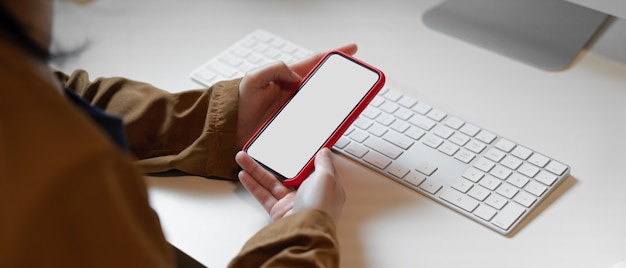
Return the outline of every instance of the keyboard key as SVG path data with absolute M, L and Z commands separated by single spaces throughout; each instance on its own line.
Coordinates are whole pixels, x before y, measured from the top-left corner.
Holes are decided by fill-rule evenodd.
M 501 180 L 505 180 L 511 175 L 512 171 L 509 169 L 503 166 L 497 165 L 489 172 L 492 175 L 500 179 Z
M 476 136 L 477 139 L 487 144 L 491 144 L 497 137 L 496 135 L 490 132 L 485 130 L 481 130 Z
M 533 194 L 538 197 L 542 196 L 543 194 L 547 189 L 547 187 L 543 185 L 538 182 L 534 181 L 531 181 L 523 188 L 527 191 Z
M 388 173 L 393 175 L 398 178 L 402 178 L 411 171 L 410 170 L 410 169 L 400 164 L 395 164 L 389 168 Z
M 374 119 L 379 115 L 381 114 L 381 111 L 375 108 L 373 108 L 370 106 L 369 105 L 366 109 L 365 108 L 361 114 L 361 115 L 366 117 L 370 119 Z
M 404 133 L 407 136 L 415 140 L 418 140 L 425 135 L 426 132 L 416 127 L 412 127 Z
M 511 153 L 519 158 L 525 160 L 529 158 L 532 153 L 530 150 L 521 146 L 516 146 Z
M 469 137 L 463 134 L 456 132 L 458 133 L 455 133 L 448 139 L 452 142 L 460 146 L 464 146 L 470 139 Z
M 454 155 L 459 149 L 460 147 L 450 142 L 446 141 L 439 147 L 439 149 L 438 150 L 450 156 Z
M 350 135 L 355 129 L 355 127 L 351 126 L 343 133 L 343 136 L 347 136 L 346 137 Z
M 392 161 L 388 158 L 380 154 L 373 151 L 369 151 L 363 158 L 363 160 L 380 169 L 385 169 Z
M 504 139 L 502 139 L 496 143 L 495 147 L 505 152 L 511 152 L 516 145 L 512 142 L 508 140 Z
M 468 123 L 467 123 L 462 126 L 460 130 L 460 131 L 465 134 L 472 137 L 476 135 L 480 130 L 480 128 Z
M 549 162 L 549 158 L 546 157 L 537 153 L 535 153 L 527 160 L 531 163 L 539 167 L 543 168 Z
M 400 133 L 403 133 L 411 127 L 410 124 L 405 121 L 401 120 L 396 120 L 391 124 L 390 128 Z
M 485 201 L 486 204 L 490 205 L 490 206 L 499 210 L 503 208 L 502 207 L 508 203 L 508 199 L 498 194 L 491 194 Z
M 500 185 L 501 182 L 502 181 L 497 178 L 490 175 L 486 175 L 484 178 L 479 181 L 479 184 L 484 187 L 488 189 L 493 191 L 494 190 Z
M 472 212 L 479 204 L 479 202 L 466 195 L 451 188 L 448 188 L 439 196 L 444 200 L 468 212 Z
M 398 101 L 398 105 L 399 104 L 404 107 L 409 109 L 413 107 L 417 102 L 415 99 L 405 95 Z
M 521 191 L 512 199 L 516 202 L 526 207 L 530 207 L 536 202 L 537 198 L 531 194 L 528 194 L 530 193 L 523 191 Z
M 367 130 L 369 127 L 373 125 L 373 122 L 370 120 L 366 119 L 362 117 L 360 117 L 356 119 L 352 125 L 357 127 L 363 130 Z
M 396 159 L 403 151 L 402 149 L 384 140 L 378 139 L 367 139 L 363 144 L 367 147 L 368 147 L 388 157 L 389 158 Z
M 380 97 L 377 95 L 370 103 L 368 106 L 369 107 L 378 107 L 384 103 L 386 101 L 381 97 Z
M 424 144 L 434 149 L 436 149 L 442 144 L 444 140 L 431 134 L 429 135 L 427 135 L 422 141 Z
M 210 70 L 214 71 L 218 74 L 229 79 L 234 78 L 238 73 L 238 71 L 234 68 L 222 62 L 218 61 L 215 62 L 209 66 L 208 66 Z
M 464 147 L 469 150 L 477 154 L 481 153 L 486 147 L 487 146 L 483 143 L 479 141 L 475 140 L 470 140 Z
M 514 185 L 519 188 L 523 188 L 530 180 L 529 178 L 525 176 L 518 173 L 513 173 L 506 181 Z
M 456 130 L 460 129 L 465 123 L 464 121 L 456 117 L 449 117 L 444 124 Z
M 466 193 L 473 185 L 474 184 L 470 181 L 461 177 L 459 179 L 458 177 L 452 185 L 451 184 L 452 188 L 453 188 L 463 193 Z
M 514 170 L 521 166 L 523 162 L 521 159 L 508 155 L 501 161 L 501 164 L 509 168 Z M 494 150 L 498 150 L 499 151 L 498 149 L 494 149 Z
M 486 152 L 485 157 L 495 162 L 500 162 L 506 155 L 506 153 L 496 148 L 492 148 Z
M 342 149 L 350 143 L 350 140 L 344 137 L 341 137 L 334 145 L 334 147 L 341 149 Z
M 438 168 L 437 166 L 427 161 L 420 160 L 422 161 L 417 161 L 414 163 L 415 169 L 416 170 L 428 176 L 431 176 Z
M 404 121 L 407 121 L 410 117 L 414 115 L 414 113 L 408 109 L 401 107 L 400 107 L 392 114 L 398 118 Z
M 228 55 L 226 55 L 220 59 L 230 66 L 235 67 L 240 66 L 238 65 L 243 64 L 244 61 L 240 58 L 235 57 L 227 54 Z
M 345 150 L 344 151 L 358 158 L 362 158 L 369 150 L 363 146 L 357 143 L 351 143 L 343 149 Z
M 485 174 L 481 171 L 477 169 L 473 168 L 469 168 L 468 170 L 464 172 L 462 176 L 467 179 L 473 182 L 478 182 L 484 175 Z
M 486 221 L 490 221 L 497 212 L 498 211 L 486 205 L 479 205 L 479 207 L 474 211 L 474 215 L 475 215 L 482 219 Z
M 361 143 L 366 140 L 369 136 L 366 132 L 358 130 L 353 130 L 349 136 L 349 138 L 357 142 Z
M 484 172 L 488 172 L 491 171 L 492 168 L 495 167 L 495 163 L 485 158 L 481 158 L 474 163 L 473 166 L 480 170 Z
M 450 136 L 454 134 L 454 130 L 448 127 L 444 126 L 440 126 L 436 128 L 433 131 L 434 134 L 444 139 L 448 139 Z
M 467 164 L 469 163 L 474 159 L 476 155 L 473 153 L 465 149 L 460 149 L 454 156 L 454 158 L 463 162 Z
M 526 210 L 521 206 L 514 203 L 510 202 L 493 218 L 491 222 L 496 226 L 504 230 L 508 230 L 515 221 L 521 217 Z
M 390 125 L 395 121 L 395 117 L 392 117 L 394 116 L 388 114 L 382 113 L 375 119 L 375 121 L 385 126 L 389 126 Z
M 479 201 L 484 201 L 491 193 L 489 190 L 481 186 L 476 185 L 469 190 L 468 195 L 474 198 Z
M 393 102 L 384 102 L 379 108 L 384 112 L 388 113 L 389 114 L 393 114 L 398 108 L 399 110 L 399 105 Z
M 432 109 L 429 113 L 428 111 L 427 117 L 438 122 L 441 122 L 447 115 L 448 114 L 444 112 L 436 109 Z
M 523 174 L 527 176 L 527 177 L 534 178 L 540 170 L 539 168 L 529 163 L 525 163 L 520 167 L 519 167 L 518 171 Z
M 412 109 L 420 114 L 425 115 L 432 109 L 432 107 L 424 103 L 420 102 L 418 102 Z
M 548 186 L 551 186 L 558 178 L 557 176 L 549 172 L 543 171 L 541 171 L 535 179 L 540 182 Z
M 496 190 L 497 193 L 509 199 L 513 198 L 519 191 L 520 190 L 516 187 L 508 183 L 502 183 Z
M 443 184 L 431 178 L 428 178 L 427 180 L 420 185 L 420 188 L 433 195 L 437 193 L 443 186 Z
M 414 140 L 413 140 L 406 136 L 401 134 L 394 131 L 388 131 L 383 135 L 383 139 L 405 150 L 412 146 L 414 144 Z
M 416 171 L 410 171 L 404 178 L 404 180 L 417 187 L 418 186 L 424 181 L 426 180 L 426 176 Z
M 198 79 L 198 78 L 202 80 L 204 82 L 210 83 L 215 80 L 218 76 L 217 74 L 208 69 L 204 69 L 204 70 L 196 72 L 196 74 L 195 78 Z
M 383 126 L 379 124 L 374 124 L 368 129 L 368 133 L 369 133 L 377 137 L 380 137 L 385 134 L 388 130 L 388 128 Z
M 416 115 L 410 118 L 409 121 L 411 124 L 421 128 L 424 130 L 429 131 L 436 125 L 436 122 L 432 120 L 425 117 Z
M 395 103 L 403 97 L 403 94 L 398 91 L 391 89 L 390 89 L 385 92 L 384 91 L 383 97 Z
M 564 174 L 567 169 L 568 168 L 564 165 L 555 161 L 551 161 L 546 167 L 547 170 L 559 176 Z

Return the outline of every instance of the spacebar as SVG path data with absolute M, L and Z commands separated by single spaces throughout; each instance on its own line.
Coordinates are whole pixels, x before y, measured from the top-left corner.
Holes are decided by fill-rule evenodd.
M 366 146 L 377 151 L 382 154 L 390 158 L 395 159 L 403 152 L 403 150 L 388 142 L 383 140 L 372 138 L 365 140 L 364 145 Z

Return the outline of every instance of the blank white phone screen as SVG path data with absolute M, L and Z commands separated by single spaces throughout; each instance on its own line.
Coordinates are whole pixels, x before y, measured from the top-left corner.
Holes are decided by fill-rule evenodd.
M 247 153 L 256 160 L 286 178 L 293 178 L 303 169 L 307 162 L 313 158 L 315 154 L 373 87 L 380 78 L 378 73 L 352 61 L 338 54 L 331 54 L 308 80 L 267 126 L 248 148 Z

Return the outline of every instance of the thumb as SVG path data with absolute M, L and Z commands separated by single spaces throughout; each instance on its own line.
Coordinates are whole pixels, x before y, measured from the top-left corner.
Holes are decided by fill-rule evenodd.
M 334 166 L 332 163 L 332 159 L 330 151 L 331 150 L 325 147 L 319 151 L 314 160 L 315 168 L 317 170 L 331 174 L 335 174 Z

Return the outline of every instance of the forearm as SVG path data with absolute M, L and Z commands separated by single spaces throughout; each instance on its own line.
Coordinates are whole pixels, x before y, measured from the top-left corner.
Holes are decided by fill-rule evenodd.
M 57 75 L 66 87 L 76 92 L 94 105 L 109 113 L 123 118 L 130 151 L 137 159 L 137 164 L 146 172 L 153 173 L 175 169 L 196 175 L 234 179 L 237 166 L 233 159 L 235 154 L 240 149 L 235 146 L 239 80 L 219 83 L 209 89 L 195 90 L 172 94 L 148 84 L 121 78 L 100 78 L 90 82 L 87 72 L 78 71 L 69 76 L 57 72 Z

